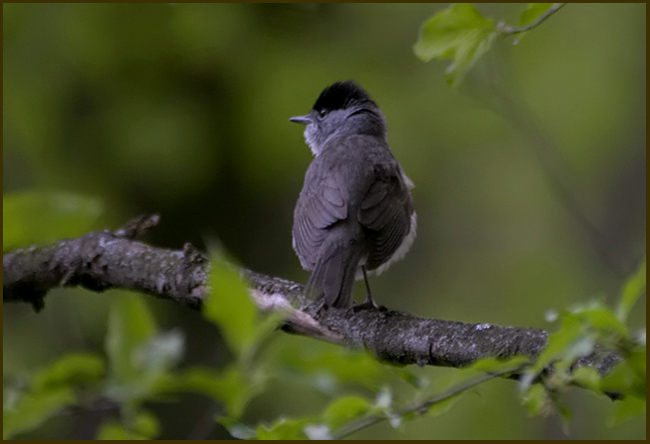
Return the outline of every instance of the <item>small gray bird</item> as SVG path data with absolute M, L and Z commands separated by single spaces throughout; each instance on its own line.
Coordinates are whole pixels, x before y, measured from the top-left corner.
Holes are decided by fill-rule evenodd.
M 288 119 L 306 126 L 304 137 L 315 157 L 307 170 L 303 187 L 294 211 L 293 246 L 304 269 L 313 270 L 306 285 L 307 298 L 326 307 L 347 308 L 353 304 L 353 287 L 355 279 L 364 279 L 366 284 L 366 302 L 355 307 L 375 306 L 369 288 L 366 271 L 382 272 L 406 254 L 415 238 L 416 228 L 416 216 L 409 190 L 413 185 L 391 152 L 387 139 L 387 129 L 384 117 L 378 106 L 360 86 L 350 81 L 337 82 L 323 90 L 309 114 Z

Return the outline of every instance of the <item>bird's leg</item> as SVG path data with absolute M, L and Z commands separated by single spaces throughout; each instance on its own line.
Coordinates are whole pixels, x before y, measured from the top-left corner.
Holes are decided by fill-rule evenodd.
M 362 304 L 358 304 L 351 307 L 354 312 L 359 311 L 359 310 L 372 308 L 375 309 L 381 309 L 375 303 L 372 297 L 370 289 L 365 266 L 361 266 L 361 268 L 366 288 L 366 299 Z
M 366 298 L 364 302 L 364 304 L 370 304 L 375 307 L 376 307 L 376 305 L 372 297 L 368 279 L 367 276 L 365 265 L 361 267 L 365 284 L 366 288 Z

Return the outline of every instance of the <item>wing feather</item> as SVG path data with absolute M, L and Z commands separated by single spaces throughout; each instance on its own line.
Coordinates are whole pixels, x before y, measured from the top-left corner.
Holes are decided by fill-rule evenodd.
M 359 222 L 366 228 L 367 236 L 370 242 L 370 251 L 366 263 L 368 269 L 373 270 L 390 259 L 409 233 L 413 208 L 412 201 L 400 167 L 396 162 L 375 165 L 375 178 L 363 200 L 359 214 Z
M 330 174 L 323 177 L 316 177 L 314 173 L 315 168 L 310 167 L 305 180 L 305 184 L 298 200 L 294 213 L 293 238 L 294 248 L 304 269 L 310 270 L 314 268 L 319 258 L 322 245 L 330 226 L 348 217 L 348 206 L 343 194 L 334 177 Z

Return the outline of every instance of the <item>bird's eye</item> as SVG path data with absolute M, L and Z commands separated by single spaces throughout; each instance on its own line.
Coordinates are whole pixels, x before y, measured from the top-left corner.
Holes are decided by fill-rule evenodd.
M 321 117 L 325 117 L 325 116 L 327 113 L 328 112 L 324 109 L 321 109 L 319 112 L 319 116 Z

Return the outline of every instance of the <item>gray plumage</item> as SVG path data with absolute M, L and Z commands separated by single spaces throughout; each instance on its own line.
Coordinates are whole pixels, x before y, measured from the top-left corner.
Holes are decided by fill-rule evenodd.
M 355 279 L 364 265 L 367 270 L 382 270 L 405 254 L 414 238 L 416 221 L 412 200 L 408 188 L 412 185 L 391 153 L 386 137 L 386 124 L 381 111 L 362 88 L 351 81 L 336 83 L 325 89 L 308 115 L 289 119 L 306 125 L 305 138 L 315 156 L 307 171 L 304 184 L 294 211 L 293 246 L 304 269 L 313 270 L 306 287 L 307 296 L 313 300 L 323 298 L 324 305 L 342 308 L 349 307 L 353 301 L 352 291 Z

